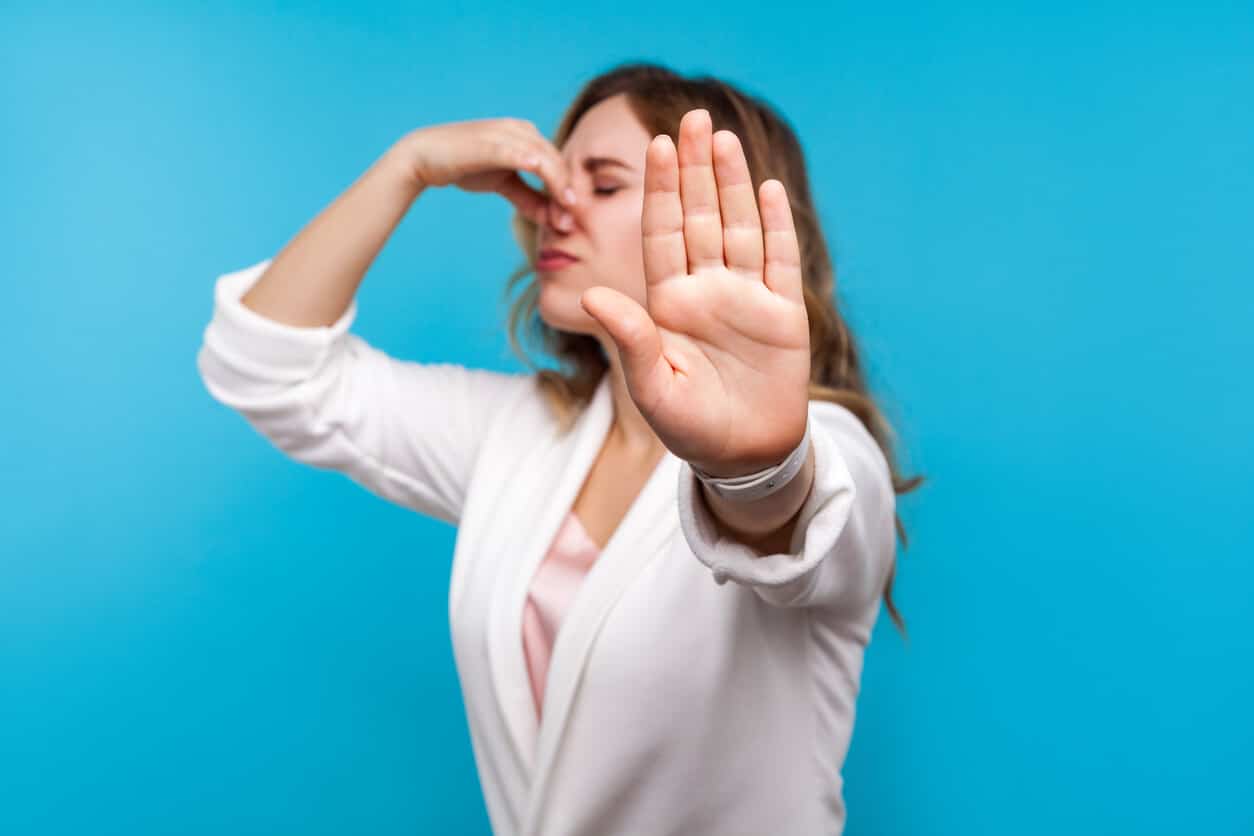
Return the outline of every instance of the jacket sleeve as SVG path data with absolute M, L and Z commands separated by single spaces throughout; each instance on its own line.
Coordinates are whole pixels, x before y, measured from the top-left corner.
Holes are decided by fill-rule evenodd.
M 840 405 L 825 401 L 810 401 L 810 432 L 815 451 L 815 475 L 812 489 L 801 509 L 788 553 L 763 555 L 746 545 L 720 535 L 692 468 L 684 461 L 679 468 L 679 516 L 683 533 L 696 557 L 711 570 L 715 582 L 721 585 L 729 579 L 750 588 L 768 604 L 785 607 L 818 607 L 855 611 L 877 604 L 895 556 L 895 496 L 887 463 L 873 437 L 852 413 Z
M 481 442 L 495 413 L 532 380 L 529 375 L 470 369 L 452 363 L 427 364 L 395 359 L 348 331 L 357 311 L 355 299 L 336 323 L 321 327 L 297 327 L 273 321 L 244 306 L 239 299 L 261 277 L 271 258 L 242 270 L 220 276 L 215 282 L 213 314 L 197 356 L 197 368 L 211 397 L 239 412 L 253 428 L 291 458 L 314 467 L 341 472 L 370 491 L 397 504 L 456 525 L 459 520 Z

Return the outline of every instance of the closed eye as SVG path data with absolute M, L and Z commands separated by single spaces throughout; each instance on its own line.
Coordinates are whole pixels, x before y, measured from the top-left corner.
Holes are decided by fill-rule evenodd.
M 609 195 L 614 193 L 622 187 L 603 187 L 594 189 L 594 193 L 598 195 Z

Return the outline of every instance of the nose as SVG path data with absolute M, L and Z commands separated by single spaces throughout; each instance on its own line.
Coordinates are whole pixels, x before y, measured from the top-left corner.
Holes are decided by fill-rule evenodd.
M 551 229 L 563 233 L 570 232 L 574 227 L 574 218 L 571 212 L 562 206 L 552 198 L 546 200 L 545 213 L 546 225 Z

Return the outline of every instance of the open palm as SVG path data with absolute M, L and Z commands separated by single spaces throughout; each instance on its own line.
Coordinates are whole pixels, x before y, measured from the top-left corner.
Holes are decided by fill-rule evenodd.
M 580 298 L 584 307 L 606 329 L 618 347 L 630 396 L 661 441 L 677 456 L 716 476 L 736 476 L 779 462 L 803 440 L 807 416 L 810 349 L 798 244 L 786 191 L 778 179 L 762 182 L 757 200 L 740 140 L 730 131 L 713 132 L 707 110 L 690 110 L 681 120 L 678 149 L 666 134 L 655 137 L 647 150 L 642 221 L 647 309 L 611 288 L 592 287 Z

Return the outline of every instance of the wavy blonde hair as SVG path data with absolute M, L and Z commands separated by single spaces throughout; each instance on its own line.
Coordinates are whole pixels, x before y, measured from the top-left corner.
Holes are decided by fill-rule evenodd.
M 810 399 L 833 401 L 847 408 L 863 423 L 880 447 L 889 465 L 894 490 L 898 495 L 916 489 L 924 477 L 905 478 L 899 473 L 892 441 L 894 433 L 867 389 L 854 337 L 837 309 L 834 294 L 835 272 L 811 194 L 803 151 L 793 130 L 770 105 L 712 77 L 686 78 L 662 66 L 648 63 L 625 63 L 587 82 L 563 116 L 553 141 L 559 148 L 566 142 L 580 118 L 597 103 L 622 93 L 644 127 L 654 136 L 665 133 L 677 142 L 680 119 L 689 109 L 706 108 L 716 129 L 730 129 L 742 142 L 755 189 L 766 179 L 779 179 L 787 190 L 801 251 L 811 350 Z M 598 340 L 591 336 L 552 329 L 538 315 L 539 286 L 533 279 L 509 307 L 507 334 L 513 351 L 533 371 L 562 428 L 568 430 L 591 397 L 609 365 Z M 512 221 L 514 233 L 527 259 L 509 278 L 505 291 L 506 300 L 525 277 L 535 272 L 537 224 L 516 213 Z M 538 369 L 520 344 L 519 334 L 524 328 L 561 364 L 562 370 Z M 882 595 L 895 625 L 905 634 L 905 623 L 892 600 L 895 560 Z M 895 526 L 904 548 L 908 538 L 898 515 Z

